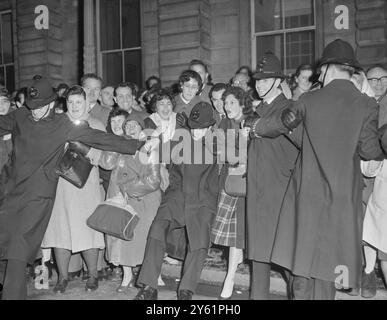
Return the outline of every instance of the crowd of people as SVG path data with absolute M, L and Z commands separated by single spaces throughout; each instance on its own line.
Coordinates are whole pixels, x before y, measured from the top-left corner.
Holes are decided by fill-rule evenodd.
M 191 300 L 195 292 L 211 244 L 228 248 L 228 267 L 219 299 L 232 299 L 237 268 L 244 261 L 251 261 L 251 300 L 270 299 L 270 273 L 273 263 L 283 268 L 291 299 L 334 299 L 338 286 L 349 294 L 370 298 L 376 294 L 375 263 L 380 258 L 382 274 L 387 278 L 387 202 L 383 195 L 386 185 L 385 154 L 387 150 L 387 69 L 379 64 L 366 70 L 359 64 L 350 44 L 339 39 L 327 45 L 317 66 L 302 64 L 290 78 L 284 74 L 279 58 L 270 52 L 265 53 L 254 71 L 242 65 L 227 83 L 212 83 L 207 65 L 201 60 L 192 60 L 173 86 L 165 87 L 155 75 L 147 79 L 142 90 L 135 83 L 107 84 L 96 74 L 85 74 L 78 85 L 59 84 L 55 89 L 46 78 L 36 75 L 31 85 L 11 94 L 4 88 L 0 89 L 0 277 L 3 299 L 23 299 L 27 298 L 26 267 L 38 258 L 55 261 L 58 277 L 53 292 L 64 293 L 71 278 L 82 275 L 86 291 L 98 290 L 99 280 L 121 281 L 116 291 L 122 293 L 135 286 L 139 288 L 135 300 L 157 300 L 163 260 L 183 260 L 182 275 L 177 294 L 178 300 Z M 140 218 L 132 240 L 125 240 L 94 230 L 87 225 L 87 220 L 104 200 L 132 207 Z M 93 167 L 84 186 L 80 189 L 56 174 L 55 166 L 69 143 L 77 143 Z M 174 152 L 186 135 L 182 153 Z M 337 271 L 344 266 L 347 271 L 342 274 Z

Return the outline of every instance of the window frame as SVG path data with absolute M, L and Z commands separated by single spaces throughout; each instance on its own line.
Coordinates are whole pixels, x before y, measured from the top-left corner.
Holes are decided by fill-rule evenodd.
M 114 0 L 119 1 L 120 35 L 120 49 L 101 50 L 101 32 L 100 9 L 100 0 L 96 0 L 96 35 L 97 61 L 97 70 L 100 75 L 104 80 L 103 67 L 103 54 L 116 53 L 121 53 L 122 73 L 122 78 L 124 83 L 126 81 L 125 76 L 125 53 L 132 51 L 140 51 L 141 56 L 142 58 L 143 42 L 143 7 L 142 2 L 143 1 L 139 0 L 140 12 L 139 11 L 140 19 L 141 41 L 141 46 L 127 48 L 123 48 L 122 29 L 122 0 Z M 141 71 L 142 77 L 144 74 L 144 66 L 143 59 L 141 59 Z
M 1 44 L 1 50 L 0 54 L 2 59 L 1 58 L 2 63 L 0 64 L 0 69 L 1 67 L 4 71 L 4 85 L 6 89 L 7 87 L 6 67 L 13 66 L 14 68 L 14 74 L 15 72 L 15 58 L 14 45 L 15 47 L 14 38 L 14 27 L 13 22 L 14 16 L 12 10 L 13 9 L 7 9 L 5 10 L 0 10 L 0 43 L 3 39 L 2 35 L 2 31 L 3 31 L 2 27 L 2 23 L 3 15 L 7 14 L 11 14 L 11 22 L 12 32 L 11 36 L 12 42 L 13 62 L 11 63 L 3 63 L 4 62 L 3 49 L 3 44 Z M 16 76 L 14 79 L 14 87 L 16 87 Z
M 289 69 L 287 68 L 286 53 L 286 35 L 292 33 L 307 31 L 314 31 L 314 36 L 315 58 L 318 53 L 318 44 L 319 37 L 317 33 L 317 26 L 319 22 L 318 19 L 316 5 L 317 7 L 317 1 L 313 0 L 313 7 L 314 25 L 310 26 L 293 28 L 283 28 L 276 30 L 268 31 L 256 32 L 255 27 L 255 0 L 250 0 L 251 16 L 251 55 L 252 67 L 256 69 L 257 61 L 257 38 L 263 36 L 280 35 L 284 36 L 284 54 L 283 69 L 285 74 L 289 72 Z M 282 18 L 282 25 L 285 26 L 286 15 L 284 14 Z M 285 0 L 281 0 L 281 7 L 283 13 L 284 11 L 284 2 Z

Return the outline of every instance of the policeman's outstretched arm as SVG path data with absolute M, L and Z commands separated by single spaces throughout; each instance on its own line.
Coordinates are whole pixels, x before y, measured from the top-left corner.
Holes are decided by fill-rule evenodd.
M 146 143 L 143 141 L 121 137 L 113 134 L 106 133 L 102 131 L 90 128 L 85 122 L 80 124 L 74 124 L 74 125 L 69 132 L 67 139 L 69 141 L 79 141 L 94 148 L 103 150 L 108 151 L 112 151 L 124 154 L 134 154 Z
M 256 114 L 254 119 L 249 119 L 245 121 L 251 126 L 251 137 L 255 138 L 262 137 L 273 138 L 277 137 L 282 134 L 286 134 L 293 131 L 295 129 L 301 124 L 304 116 L 305 110 L 305 106 L 301 99 L 300 101 L 293 102 L 286 108 L 270 116 L 261 118 Z
M 8 113 L 10 114 L 4 115 L 0 115 L 0 137 L 4 135 L 12 133 L 13 129 L 14 131 L 15 123 L 15 119 L 14 117 L 15 113 L 13 112 Z

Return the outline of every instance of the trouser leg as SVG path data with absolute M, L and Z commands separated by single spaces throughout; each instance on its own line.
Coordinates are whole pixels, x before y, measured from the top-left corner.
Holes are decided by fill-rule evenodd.
M 27 296 L 27 279 L 26 271 L 27 263 L 23 261 L 15 260 L 11 259 L 7 261 L 7 263 L 2 298 L 4 300 L 25 300 Z
M 184 263 L 183 274 L 179 288 L 179 290 L 188 290 L 194 293 L 200 280 L 201 273 L 204 265 L 205 260 L 207 256 L 208 248 L 203 249 L 193 250 L 188 250 Z
M 269 263 L 258 262 L 256 261 L 252 261 L 252 280 L 250 298 L 253 300 L 270 300 L 270 271 L 271 267 Z
M 0 263 L 0 284 L 4 284 L 5 273 L 7 262 L 6 260 L 1 260 Z
M 141 267 L 137 282 L 146 286 L 147 285 L 153 288 L 158 288 L 158 278 L 161 272 L 165 249 L 165 243 L 156 239 L 148 238 L 145 253 L 144 259 Z
M 334 282 L 326 281 L 318 279 L 311 279 L 314 280 L 314 283 L 313 300 L 334 300 L 335 298 L 336 290 Z
M 335 287 L 334 282 L 325 281 L 317 279 L 310 279 L 298 276 L 294 276 L 292 286 L 293 296 L 295 300 L 334 300 L 336 291 Z

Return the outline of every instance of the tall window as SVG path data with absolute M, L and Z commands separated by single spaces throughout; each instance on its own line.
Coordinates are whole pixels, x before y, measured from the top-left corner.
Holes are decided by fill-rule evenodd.
M 98 23 L 100 66 L 102 69 L 102 75 L 105 82 L 112 85 L 116 85 L 124 81 L 129 81 L 141 86 L 142 81 L 141 44 L 140 7 L 140 0 L 99 0 L 99 19 Z
M 301 63 L 314 63 L 315 57 L 315 31 L 316 27 L 315 10 L 315 0 L 251 0 L 252 16 L 252 64 L 254 69 L 258 60 L 262 57 L 265 52 L 270 51 L 280 58 L 285 73 L 292 73 Z
M 8 11 L 0 11 L 0 83 L 4 84 L 10 93 L 15 90 L 15 77 L 14 62 L 13 41 L 12 18 L 12 14 L 10 10 Z

